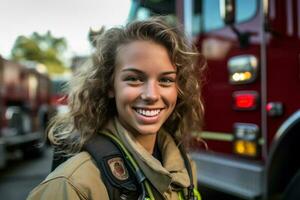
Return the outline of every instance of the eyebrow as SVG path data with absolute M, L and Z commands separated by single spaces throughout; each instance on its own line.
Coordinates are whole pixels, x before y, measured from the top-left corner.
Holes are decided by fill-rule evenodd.
M 126 71 L 135 72 L 139 74 L 144 74 L 144 72 L 138 69 L 134 68 L 125 68 L 127 69 L 123 69 L 122 72 L 128 72 Z M 178 72 L 174 71 L 164 71 L 166 72 L 162 72 L 161 75 L 175 74 Z

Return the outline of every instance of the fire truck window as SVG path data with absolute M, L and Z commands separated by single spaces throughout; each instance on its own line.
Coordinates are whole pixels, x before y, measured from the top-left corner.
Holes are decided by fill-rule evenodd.
M 168 23 L 175 26 L 177 21 L 177 18 L 175 14 L 175 1 L 173 0 L 145 0 L 140 2 L 140 5 L 137 1 L 133 0 L 132 2 L 128 20 L 130 21 L 135 19 L 140 20 L 148 19 L 149 17 L 157 15 L 161 15 L 165 16 Z
M 151 16 L 151 12 L 150 10 L 146 8 L 140 7 L 137 11 L 137 19 L 142 20 L 149 18 Z
M 194 31 L 193 29 L 194 34 L 197 32 L 206 32 L 224 27 L 225 26 L 221 18 L 219 8 L 219 0 L 202 0 L 202 6 L 196 5 L 195 6 L 197 9 L 194 10 L 194 19 L 193 23 L 194 27 Z M 258 1 L 256 0 L 237 0 L 236 3 L 236 23 L 241 23 L 246 21 L 250 19 L 255 16 L 258 6 Z M 202 13 L 201 15 L 201 10 L 196 10 L 202 8 Z
M 258 1 L 256 0 L 239 0 L 235 1 L 237 2 L 237 21 L 238 23 L 247 21 L 254 17 L 256 15 L 258 8 Z
M 220 0 L 194 0 L 193 18 L 192 35 L 198 34 L 201 32 L 206 32 L 224 27 L 225 26 L 221 18 L 219 8 L 219 4 Z M 146 0 L 142 1 L 132 0 L 132 2 L 128 20 L 130 21 L 134 19 L 143 20 L 155 15 L 162 15 L 166 16 L 169 23 L 175 26 L 177 21 L 176 13 L 175 0 Z M 258 0 L 236 0 L 236 23 L 241 23 L 251 19 L 251 18 L 255 16 L 258 6 Z

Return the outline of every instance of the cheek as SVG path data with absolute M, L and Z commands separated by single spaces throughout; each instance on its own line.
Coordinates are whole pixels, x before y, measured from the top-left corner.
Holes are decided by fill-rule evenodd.
M 121 105 L 130 104 L 134 102 L 138 96 L 139 94 L 139 92 L 137 88 L 122 86 L 124 87 L 120 86 L 116 91 L 116 102 L 119 106 Z
M 169 105 L 169 108 L 171 108 L 173 112 L 174 107 L 175 108 L 177 101 L 178 91 L 177 93 L 177 88 L 171 88 L 173 89 L 169 89 L 162 92 L 162 98 L 165 103 L 165 104 Z
M 173 103 L 176 104 L 178 94 L 177 90 L 178 89 L 174 87 L 174 88 L 171 89 L 164 93 L 169 102 L 173 104 Z

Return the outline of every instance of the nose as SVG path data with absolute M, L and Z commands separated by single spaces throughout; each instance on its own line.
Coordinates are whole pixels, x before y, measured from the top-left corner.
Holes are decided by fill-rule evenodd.
M 159 88 L 158 88 L 159 86 L 153 81 L 148 81 L 150 82 L 146 82 L 148 83 L 144 85 L 143 90 L 141 95 L 141 99 L 148 102 L 154 102 L 158 100 L 159 98 Z

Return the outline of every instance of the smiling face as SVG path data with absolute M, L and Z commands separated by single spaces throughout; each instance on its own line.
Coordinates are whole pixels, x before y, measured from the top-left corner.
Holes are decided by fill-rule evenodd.
M 115 98 L 115 100 L 118 116 L 120 122 L 126 129 L 134 134 L 139 134 L 143 135 L 152 134 L 156 134 L 157 132 L 168 118 L 175 108 L 177 98 L 176 75 L 176 69 L 172 64 L 167 52 L 166 48 L 159 44 L 149 41 L 135 41 L 128 44 L 121 46 L 118 52 L 118 63 L 114 73 L 114 82 L 112 94 Z

